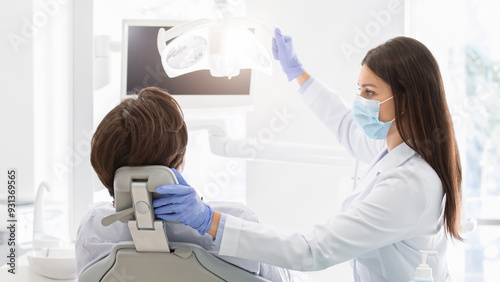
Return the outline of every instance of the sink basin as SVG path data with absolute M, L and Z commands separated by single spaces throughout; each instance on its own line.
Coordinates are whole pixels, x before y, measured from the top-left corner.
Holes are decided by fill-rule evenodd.
M 37 273 L 43 276 L 54 279 L 75 279 L 77 276 L 75 252 L 74 248 L 66 247 L 68 248 L 46 248 L 29 252 L 27 256 L 31 269 Z

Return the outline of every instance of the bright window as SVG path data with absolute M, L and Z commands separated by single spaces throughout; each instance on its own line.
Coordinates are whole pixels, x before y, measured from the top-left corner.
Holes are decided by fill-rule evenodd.
M 457 125 L 457 130 L 463 137 L 461 154 L 463 166 L 464 180 L 463 185 L 467 211 L 469 217 L 478 219 L 478 228 L 467 236 L 465 252 L 465 281 L 497 281 L 500 274 L 500 213 L 500 152 L 498 145 L 500 141 L 500 94 L 499 90 L 500 78 L 500 41 L 497 28 L 500 21 L 494 13 L 500 9 L 500 2 L 489 0 L 475 1 L 465 0 L 466 15 L 464 21 L 466 36 L 462 46 L 453 46 L 451 52 L 461 53 L 462 60 L 450 60 L 450 65 L 461 64 L 462 71 L 453 74 L 452 81 L 465 82 L 465 98 L 461 104 L 455 106 Z
M 461 155 L 463 176 L 462 186 L 464 198 L 465 217 L 477 219 L 478 225 L 475 230 L 464 235 L 466 239 L 465 244 L 456 244 L 457 248 L 451 248 L 449 255 L 449 266 L 452 271 L 454 281 L 465 281 L 482 282 L 499 281 L 500 273 L 500 211 L 500 126 L 500 37 L 498 33 L 500 19 L 496 14 L 500 9 L 500 1 L 487 0 L 423 1 L 406 1 L 407 15 L 407 35 L 417 38 L 429 47 L 438 60 L 443 76 L 448 102 L 453 120 Z

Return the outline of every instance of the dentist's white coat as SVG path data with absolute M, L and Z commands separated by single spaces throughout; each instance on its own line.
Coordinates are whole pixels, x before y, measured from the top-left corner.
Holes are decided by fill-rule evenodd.
M 388 153 L 384 140 L 371 140 L 355 127 L 349 107 L 343 102 L 341 98 L 318 80 L 313 80 L 303 93 L 303 99 L 325 125 L 332 131 L 347 150 L 361 161 L 370 163 L 369 170 L 351 196 L 344 201 L 341 213 L 331 217 L 326 223 L 316 225 L 309 234 L 284 234 L 257 223 L 250 222 L 228 215 L 225 224 L 219 254 L 250 259 L 283 267 L 305 271 L 319 270 L 352 259 L 353 269 L 355 281 L 384 281 L 405 282 L 413 279 L 416 266 L 420 263 L 421 257 L 418 250 L 432 250 L 440 252 L 437 256 L 429 257 L 427 261 L 432 268 L 435 282 L 449 281 L 446 259 L 446 240 L 443 223 L 444 197 L 440 179 L 430 165 L 404 143 L 395 148 Z

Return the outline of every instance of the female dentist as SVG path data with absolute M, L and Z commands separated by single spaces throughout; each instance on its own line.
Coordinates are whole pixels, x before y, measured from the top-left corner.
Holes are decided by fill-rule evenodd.
M 419 250 L 437 251 L 439 255 L 428 257 L 428 263 L 433 269 L 434 281 L 450 281 L 446 258 L 447 238 L 460 239 L 461 166 L 452 123 L 438 66 L 430 51 L 421 43 L 411 38 L 397 37 L 369 51 L 363 60 L 358 79 L 360 92 L 355 98 L 352 108 L 348 107 L 339 96 L 318 80 L 305 72 L 294 51 L 291 38 L 283 35 L 276 29 L 273 44 L 274 57 L 279 60 L 289 80 L 296 79 L 301 86 L 300 91 L 305 102 L 354 157 L 369 164 L 369 170 L 353 193 L 343 203 L 341 213 L 331 217 L 326 223 L 315 225 L 308 234 L 284 234 L 258 223 L 250 222 L 215 211 L 201 201 L 195 190 L 178 175 L 181 184 L 160 186 L 156 191 L 164 195 L 154 201 L 155 215 L 166 220 L 177 221 L 197 229 L 201 234 L 208 233 L 214 237 L 214 244 L 221 246 L 218 254 L 254 260 L 286 268 L 304 271 L 319 270 L 352 259 L 354 281 L 392 281 L 403 282 L 412 280 L 421 258 Z

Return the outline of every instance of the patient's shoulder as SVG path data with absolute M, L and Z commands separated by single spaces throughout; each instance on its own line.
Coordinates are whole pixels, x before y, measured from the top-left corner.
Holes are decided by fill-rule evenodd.
M 90 209 L 86 214 L 81 220 L 80 227 L 85 227 L 89 225 L 93 226 L 95 225 L 102 220 L 102 218 L 111 214 L 114 213 L 114 209 L 112 205 L 112 203 L 106 202 L 98 202 L 100 203 L 95 203 L 91 205 Z
M 241 202 L 229 201 L 214 201 L 206 203 L 215 210 L 224 213 L 237 217 L 241 218 L 245 220 L 255 222 L 259 222 L 257 214 L 247 206 Z
M 131 236 L 127 224 L 120 221 L 117 221 L 108 226 L 103 226 L 101 222 L 104 217 L 115 213 L 115 209 L 110 202 L 95 203 L 88 212 L 82 219 L 78 230 L 76 239 L 77 243 L 114 243 L 131 240 Z
M 112 203 L 110 202 L 105 201 L 101 202 L 95 203 L 90 206 L 90 210 L 88 212 L 86 216 L 90 218 L 97 216 L 107 215 L 111 214 L 115 212 L 115 208 L 114 208 Z

